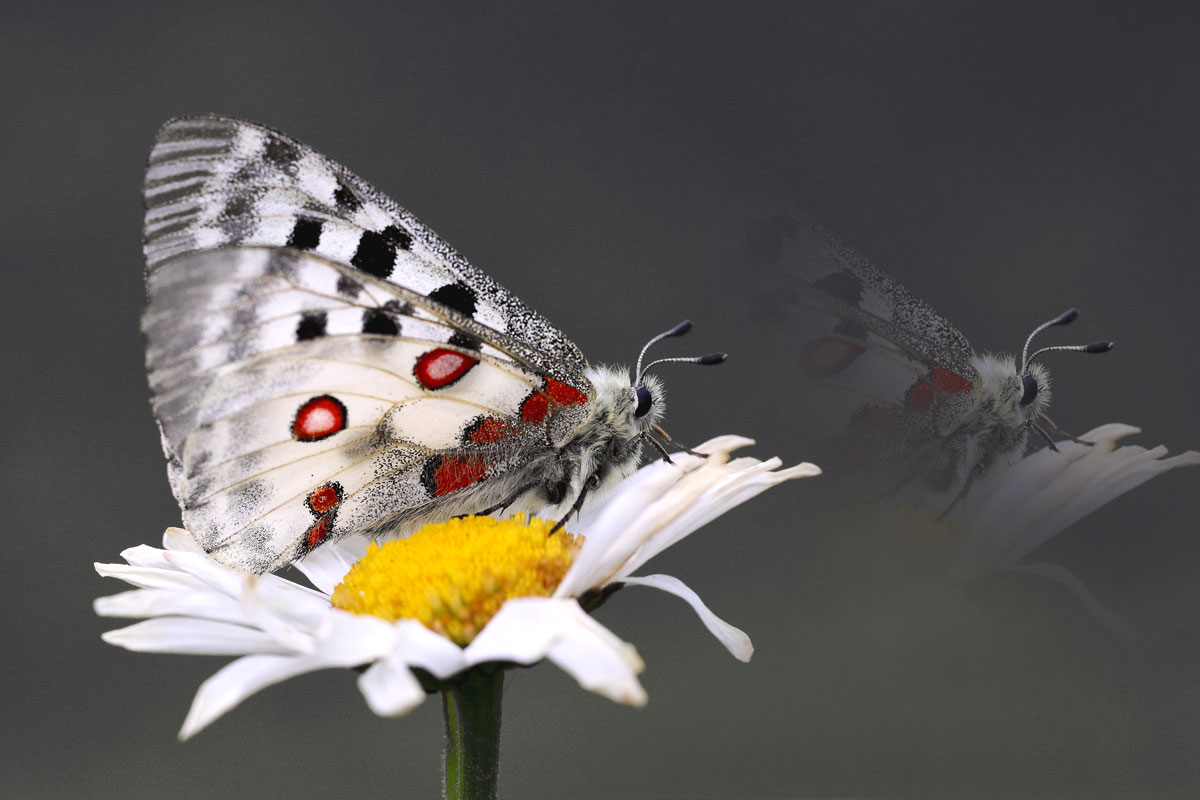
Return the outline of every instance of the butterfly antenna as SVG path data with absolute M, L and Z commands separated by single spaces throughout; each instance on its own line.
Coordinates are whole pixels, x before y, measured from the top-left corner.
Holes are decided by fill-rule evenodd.
M 679 337 L 687 333 L 691 329 L 693 325 L 691 321 L 685 320 L 672 328 L 653 337 L 645 344 L 638 358 L 635 373 L 638 377 L 636 384 L 641 384 L 641 378 L 644 373 L 642 369 L 642 363 L 647 352 L 654 344 L 667 338 Z
M 1031 360 L 1027 358 L 1030 345 L 1035 336 L 1045 329 L 1054 326 L 1067 324 L 1073 321 L 1078 315 L 1077 309 L 1071 308 L 1059 316 L 1040 325 L 1030 333 L 1023 348 L 1021 362 L 1024 366 L 1022 374 L 1027 373 L 1029 364 Z
M 1027 374 L 1031 363 L 1042 354 L 1051 351 L 1068 351 L 1090 353 L 1101 353 L 1106 352 L 1112 349 L 1114 345 L 1113 341 L 1104 340 L 1085 345 L 1065 346 L 1057 346 L 1042 348 L 1034 352 L 1025 363 L 1023 374 Z
M 727 354 L 723 353 L 712 353 L 703 356 L 695 357 L 676 357 L 659 359 L 647 364 L 643 370 L 639 370 L 637 377 L 636 386 L 642 385 L 642 381 L 646 373 L 655 366 L 664 363 L 686 363 L 704 365 L 714 365 L 722 363 L 727 359 Z

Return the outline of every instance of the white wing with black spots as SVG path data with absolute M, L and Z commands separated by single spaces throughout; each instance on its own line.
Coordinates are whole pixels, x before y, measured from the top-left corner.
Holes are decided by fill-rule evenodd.
M 351 269 L 344 286 L 348 294 L 360 276 L 388 282 L 458 313 L 469 326 L 482 328 L 516 348 L 515 356 L 544 373 L 578 386 L 585 384 L 580 371 L 585 362 L 577 347 L 553 325 L 470 264 L 408 212 L 351 172 L 284 134 L 245 122 L 217 116 L 174 119 L 161 129 L 149 161 L 144 190 L 146 208 L 144 249 L 151 278 L 163 262 L 184 253 L 230 247 L 290 247 Z
M 252 124 L 215 117 L 173 120 L 161 130 L 146 175 L 147 368 L 171 480 L 188 528 L 210 554 L 231 566 L 259 573 L 285 565 L 322 542 L 353 532 L 403 534 L 425 521 L 488 508 L 531 484 L 549 487 L 541 498 L 557 504 L 564 487 L 579 486 L 583 450 L 620 454 L 622 469 L 641 452 L 637 442 L 608 445 L 632 406 L 632 388 L 605 396 L 601 409 L 582 354 L 562 333 L 464 260 L 404 210 L 343 168 L 287 137 Z M 596 414 L 605 424 L 583 424 Z

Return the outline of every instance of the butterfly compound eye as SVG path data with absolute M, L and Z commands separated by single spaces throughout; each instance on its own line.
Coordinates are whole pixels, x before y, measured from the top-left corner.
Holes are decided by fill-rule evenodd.
M 1037 397 L 1039 390 L 1037 382 L 1031 375 L 1023 375 L 1022 380 L 1023 392 L 1020 401 L 1021 407 L 1028 406 Z
M 652 397 L 648 389 L 644 387 L 637 387 L 636 392 L 637 404 L 634 413 L 635 418 L 643 417 L 650 410 L 652 403 Z

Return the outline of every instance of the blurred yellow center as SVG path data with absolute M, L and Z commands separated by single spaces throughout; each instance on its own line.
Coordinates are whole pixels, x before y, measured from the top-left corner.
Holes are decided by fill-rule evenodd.
M 412 536 L 379 545 L 373 542 L 332 593 L 333 606 L 355 613 L 370 614 L 392 621 L 403 618 L 413 618 L 462 646 L 470 642 L 508 598 L 551 595 L 563 578 L 584 539 L 561 530 L 550 535 L 554 522 L 518 515 L 502 520 L 483 516 L 462 518 L 425 526 Z

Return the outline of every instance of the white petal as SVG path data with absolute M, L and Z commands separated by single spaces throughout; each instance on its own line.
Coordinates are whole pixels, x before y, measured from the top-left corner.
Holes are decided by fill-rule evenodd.
M 704 444 L 698 450 L 711 454 L 706 458 L 684 454 L 672 455 L 674 463 L 654 462 L 624 481 L 615 493 L 576 526 L 588 538 L 554 596 L 559 597 L 576 596 L 592 588 L 628 575 L 646 561 L 712 519 L 775 484 L 794 478 L 820 473 L 814 465 L 806 464 L 780 471 L 778 458 L 763 462 L 748 457 L 729 462 L 729 449 L 752 443 L 743 437 L 725 436 Z
M 177 590 L 208 591 L 209 587 L 201 580 L 196 577 L 169 567 L 154 567 L 120 564 L 111 564 L 95 563 L 94 566 L 98 574 L 103 577 L 115 577 L 139 588 Z
M 134 566 L 172 569 L 165 560 L 166 550 L 143 544 L 128 548 L 120 552 L 121 557 L 130 565 Z
M 262 631 L 236 624 L 183 617 L 158 617 L 123 628 L 103 633 L 102 640 L 134 651 L 191 654 L 224 655 L 242 655 L 250 653 L 280 653 L 287 652 L 274 640 Z
M 358 686 L 371 710 L 376 714 L 382 716 L 396 716 L 406 713 L 421 703 L 425 697 L 424 690 L 403 659 L 388 657 L 375 663 L 358 678 Z
M 1200 453 L 1189 452 L 1165 459 L 1166 449 L 1160 446 L 1151 450 L 1132 445 L 1115 448 L 1117 439 L 1139 431 L 1135 427 L 1110 423 L 1080 437 L 1096 443 L 1091 447 L 1069 442 L 1060 444 L 1060 453 L 1044 450 L 1033 453 L 1016 463 L 993 471 L 968 496 L 966 505 L 954 515 L 967 526 L 968 534 L 950 571 L 952 577 L 963 580 L 1012 565 L 1041 544 L 1105 504 L 1159 474 L 1181 466 L 1200 464 Z
M 704 469 L 696 474 L 696 478 L 705 478 L 703 495 L 695 502 L 684 502 L 674 519 L 654 534 L 637 552 L 627 559 L 611 579 L 619 580 L 633 572 L 654 556 L 692 533 L 727 511 L 745 502 L 771 487 L 788 480 L 820 474 L 820 470 L 815 465 L 804 463 L 786 470 L 779 470 L 780 460 L 775 458 L 760 462 L 755 459 L 741 458 L 726 464 L 723 469 L 706 474 Z
M 245 576 L 239 602 L 244 612 L 254 626 L 262 630 L 291 653 L 311 653 L 315 647 L 314 634 L 330 610 L 329 601 L 313 591 L 315 598 L 304 591 L 289 591 L 285 581 L 264 581 L 255 576 Z M 298 585 L 289 584 L 297 590 L 303 590 Z
M 1091 593 L 1080 579 L 1060 565 L 1042 562 L 1028 565 L 1019 565 L 1008 567 L 1005 571 L 1034 575 L 1057 582 L 1074 592 L 1084 605 L 1088 612 L 1117 642 L 1126 646 L 1131 646 L 1136 643 L 1137 636 L 1136 629 L 1131 621 L 1107 608 Z
M 220 593 L 236 596 L 241 592 L 243 582 L 248 574 L 225 566 L 204 554 L 177 550 L 170 550 L 164 552 L 164 559 L 169 566 L 193 576 Z
M 720 619 L 706 606 L 697 594 L 678 579 L 667 575 L 650 575 L 638 577 L 628 577 L 622 580 L 626 585 L 643 586 L 657 588 L 681 598 L 691 606 L 706 627 L 729 651 L 734 657 L 744 662 L 749 662 L 754 649 L 750 639 L 746 633 Z
M 388 621 L 372 616 L 355 614 L 338 609 L 330 609 L 316 633 L 314 654 L 330 665 L 351 667 L 369 663 L 388 654 L 394 649 L 398 634 L 396 626 Z
M 467 664 L 463 649 L 448 639 L 430 630 L 416 620 L 402 620 L 395 623 L 397 634 L 393 654 L 403 658 L 404 662 L 412 666 L 424 669 L 439 679 L 445 679 L 465 669 Z
M 315 658 L 272 655 L 250 655 L 230 663 L 205 681 L 200 687 L 179 733 L 179 739 L 184 740 L 190 737 L 241 702 L 245 698 L 266 687 L 295 676 L 327 666 Z
M 594 508 L 585 508 L 573 529 L 584 532 L 586 540 L 556 592 L 555 597 L 576 596 L 601 583 L 644 539 L 643 526 L 637 525 L 647 508 L 668 494 L 685 475 L 701 466 L 703 459 L 685 454 L 674 458 L 674 464 L 657 461 L 640 469 L 621 483 L 617 489 Z
M 319 547 L 292 565 L 309 579 L 316 588 L 330 596 L 336 587 L 343 579 L 355 562 L 364 555 L 368 539 L 358 536 L 350 536 L 343 539 Z
M 519 598 L 507 602 L 464 652 L 466 660 L 471 665 L 495 661 L 512 661 L 528 665 L 547 657 L 574 677 L 584 688 L 601 694 L 617 702 L 639 705 L 646 703 L 646 694 L 635 676 L 645 667 L 635 649 L 585 613 L 573 599 Z
M 164 549 L 191 552 L 199 554 L 204 554 L 204 550 L 195 540 L 191 533 L 184 528 L 172 527 L 167 529 L 164 533 L 163 542 Z
M 136 589 L 111 596 L 98 598 L 94 602 L 94 609 L 98 616 L 111 617 L 140 618 L 170 616 L 183 616 L 228 622 L 243 625 L 249 624 L 249 618 L 235 599 L 210 592 L 196 592 L 165 589 Z

